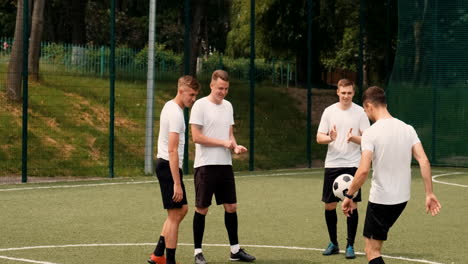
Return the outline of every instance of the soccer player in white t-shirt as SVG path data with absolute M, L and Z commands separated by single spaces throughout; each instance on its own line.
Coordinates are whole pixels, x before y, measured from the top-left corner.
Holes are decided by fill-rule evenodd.
M 237 154 L 245 153 L 248 149 L 237 144 L 233 132 L 233 109 L 231 103 L 224 99 L 228 92 L 229 86 L 229 78 L 228 73 L 222 70 L 217 70 L 213 72 L 210 85 L 211 91 L 209 95 L 196 101 L 191 112 L 190 121 L 193 140 L 196 146 L 194 166 L 195 170 L 194 176 L 196 199 L 195 205 L 196 209 L 193 221 L 194 245 L 195 264 L 207 264 L 202 252 L 202 243 L 205 226 L 205 219 L 214 193 L 218 205 L 223 204 L 225 211 L 224 219 L 231 247 L 230 259 L 250 262 L 256 259 L 239 247 L 238 236 L 237 203 L 234 176 L 232 166 L 231 151 Z
M 425 202 L 426 212 L 431 212 L 433 217 L 439 213 L 441 206 L 433 191 L 430 164 L 419 139 L 413 127 L 391 116 L 387 109 L 385 92 L 382 88 L 374 86 L 367 89 L 363 96 L 363 104 L 366 114 L 375 123 L 363 133 L 361 144 L 362 154 L 360 164 L 353 181 L 342 204 L 343 213 L 348 216 L 352 215 L 352 202 L 350 198 L 364 183 L 370 170 L 371 162 L 373 171 L 370 193 L 363 234 L 365 238 L 365 250 L 369 264 L 385 264 L 381 256 L 381 249 L 389 230 L 401 214 L 410 198 L 411 178 L 411 160 L 413 156 L 419 164 L 421 174 L 424 183 L 426 196 Z
M 158 146 L 157 159 L 155 163 L 155 170 L 159 182 L 164 209 L 169 213 L 164 223 L 159 240 L 155 249 L 148 262 L 151 264 L 175 264 L 175 254 L 177 243 L 179 225 L 187 213 L 188 208 L 182 170 L 185 139 L 185 129 L 186 131 L 183 109 L 192 106 L 200 89 L 200 84 L 197 79 L 187 75 L 179 78 L 177 88 L 177 95 L 165 104 L 161 112 L 160 119 L 160 128 L 158 140 Z M 163 255 L 166 250 L 166 256 Z
M 317 142 L 320 144 L 328 144 L 328 149 L 325 161 L 325 168 L 322 200 L 325 204 L 325 218 L 330 240 L 328 246 L 322 254 L 327 256 L 339 253 L 339 249 L 337 237 L 337 216 L 336 209 L 339 199 L 333 195 L 333 183 L 336 178 L 342 174 L 347 174 L 354 175 L 359 164 L 361 136 L 364 130 L 370 126 L 369 121 L 362 107 L 351 102 L 355 93 L 353 82 L 347 79 L 341 79 L 337 85 L 337 94 L 340 101 L 326 108 L 322 115 L 317 134 Z M 355 258 L 354 248 L 354 244 L 358 223 L 358 217 L 357 202 L 361 201 L 361 196 L 359 192 L 353 203 L 354 212 L 351 217 L 347 217 L 347 243 L 345 257 L 349 259 Z

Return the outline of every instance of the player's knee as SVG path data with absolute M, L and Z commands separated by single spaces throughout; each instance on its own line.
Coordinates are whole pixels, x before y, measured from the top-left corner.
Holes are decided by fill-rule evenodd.
M 169 219 L 174 222 L 179 223 L 183 220 L 188 211 L 188 207 L 186 206 L 181 207 L 183 208 L 171 210 L 169 213 Z
M 381 254 L 381 244 L 377 243 L 376 241 L 368 240 L 367 242 L 366 240 L 365 252 L 368 259 L 373 259 L 380 256 Z
M 336 201 L 335 203 L 325 203 L 325 210 L 329 211 L 334 210 L 336 209 L 337 205 Z
M 228 213 L 233 213 L 237 211 L 237 204 L 224 204 L 225 211 Z
M 196 212 L 203 215 L 207 215 L 208 211 L 208 208 L 198 208 L 197 206 L 196 211 Z
M 183 206 L 185 207 L 182 207 L 179 213 L 180 217 L 183 219 L 186 215 L 188 211 L 188 207 L 187 206 Z

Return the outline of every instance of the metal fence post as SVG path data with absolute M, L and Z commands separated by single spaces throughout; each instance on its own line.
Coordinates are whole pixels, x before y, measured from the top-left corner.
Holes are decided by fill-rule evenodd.
M 307 126 L 306 137 L 307 151 L 306 149 L 308 166 L 310 169 L 312 165 L 311 150 L 311 117 L 312 113 L 311 106 L 311 79 L 312 63 L 311 65 L 312 59 L 312 34 L 313 4 L 313 0 L 308 0 L 308 5 L 307 38 Z
M 111 46 L 110 53 L 110 99 L 109 110 L 110 114 L 109 127 L 109 177 L 112 178 L 114 177 L 114 117 L 115 95 L 115 0 L 111 0 L 111 15 L 110 20 L 111 18 L 110 24 L 111 38 L 110 42 Z
M 255 0 L 251 0 L 251 6 L 250 29 L 250 135 L 249 158 L 249 170 L 252 171 L 254 170 L 254 149 L 255 143 L 254 145 L 255 133 L 255 113 L 254 109 L 255 103 L 255 75 L 256 77 L 255 70 Z
M 28 96 L 28 62 L 29 40 L 29 1 L 23 1 L 23 56 L 22 75 L 23 91 L 22 126 L 22 183 L 26 183 L 28 178 L 27 174 L 28 164 Z
M 146 126 L 145 149 L 145 165 L 144 170 L 145 174 L 153 174 L 153 134 L 154 122 L 153 118 L 154 110 L 154 94 L 155 84 L 154 77 L 155 73 L 154 68 L 155 64 L 154 57 L 154 51 L 156 32 L 156 0 L 150 0 L 149 28 L 148 49 L 148 62 L 147 77 L 146 120 Z
M 190 0 L 185 0 L 185 23 L 184 46 L 184 74 L 187 75 L 190 73 L 190 16 Z M 189 140 L 188 136 L 189 132 L 189 117 L 188 108 L 185 108 L 184 111 L 185 122 L 186 126 L 185 135 L 184 158 L 183 166 L 184 174 L 188 174 L 189 170 L 189 165 L 188 167 L 189 159 L 189 151 L 188 144 Z

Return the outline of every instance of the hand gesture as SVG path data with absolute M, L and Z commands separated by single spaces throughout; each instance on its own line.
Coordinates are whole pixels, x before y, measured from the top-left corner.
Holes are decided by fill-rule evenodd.
M 175 202 L 179 202 L 181 201 L 183 197 L 183 193 L 181 184 L 180 183 L 178 184 L 174 184 L 174 189 L 173 194 L 174 192 L 172 199 Z
M 426 195 L 426 213 L 428 213 L 430 212 L 432 216 L 433 216 L 437 215 L 440 211 L 441 207 L 441 205 L 438 200 L 434 194 L 429 194 L 431 195 Z
M 333 127 L 330 131 L 329 134 L 331 141 L 335 141 L 335 140 L 337 136 L 336 125 L 333 125 Z
M 237 154 L 241 154 L 247 152 L 247 148 L 245 148 L 245 147 L 241 145 L 237 145 L 234 149 L 234 153 Z
M 348 217 L 350 217 L 354 209 L 358 208 L 357 207 L 356 203 L 353 202 L 353 200 L 346 197 L 345 198 L 342 203 L 342 210 L 344 214 Z
M 352 132 L 353 128 L 350 128 L 350 129 L 347 135 L 347 142 L 348 144 L 351 140 L 353 136 Z

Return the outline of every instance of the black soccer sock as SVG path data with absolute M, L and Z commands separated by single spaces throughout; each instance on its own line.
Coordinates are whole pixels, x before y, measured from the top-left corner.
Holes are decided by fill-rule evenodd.
M 202 243 L 205 226 L 205 215 L 203 215 L 197 212 L 195 212 L 193 222 L 193 228 L 194 244 L 194 248 L 202 248 Z
M 237 214 L 236 212 L 232 213 L 225 212 L 225 216 L 224 221 L 225 219 L 225 224 L 228 234 L 230 245 L 234 245 L 239 244 L 238 239 L 238 219 Z
M 166 248 L 165 244 L 165 240 L 164 236 L 160 236 L 159 240 L 156 247 L 154 251 L 154 255 L 157 256 L 163 256 Z
M 375 258 L 370 261 L 369 260 L 369 264 L 385 264 L 385 263 L 382 257 L 380 257 L 382 256 Z
M 354 244 L 357 231 L 358 221 L 359 217 L 358 213 L 358 209 L 356 207 L 355 211 L 354 209 L 348 218 L 347 216 L 347 236 L 348 234 L 347 241 L 347 246 L 349 245 L 353 246 Z
M 330 239 L 330 241 L 334 244 L 338 246 L 337 237 L 337 216 L 336 209 L 332 210 L 325 210 L 325 217 L 329 235 Z
M 176 264 L 175 257 L 175 255 L 176 249 L 167 248 L 166 251 L 166 264 Z

